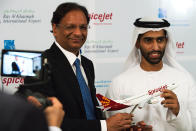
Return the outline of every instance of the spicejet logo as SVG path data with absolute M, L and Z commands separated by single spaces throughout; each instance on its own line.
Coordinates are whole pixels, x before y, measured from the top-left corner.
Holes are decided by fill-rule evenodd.
M 113 13 L 107 13 L 103 12 L 105 13 L 93 13 L 89 14 L 89 18 L 92 20 L 95 20 L 97 22 L 93 22 L 93 24 L 98 25 L 112 25 L 112 24 L 111 20 L 112 22 Z M 98 19 L 98 23 L 97 21 Z
M 177 53 L 176 51 L 176 53 L 180 54 L 184 53 L 184 50 L 183 50 L 185 46 L 185 43 L 183 42 L 176 42 Z
M 184 48 L 184 42 L 179 43 L 181 42 L 176 42 L 176 47 L 179 48 Z
M 103 96 L 101 101 L 99 102 L 101 102 L 103 106 L 108 106 L 110 102 L 111 101 L 107 98 Z
M 162 92 L 163 89 L 167 89 L 167 85 L 164 85 L 160 87 L 152 90 L 149 90 L 148 93 L 149 95 L 153 95 L 153 94 L 158 92 Z
M 11 84 L 24 84 L 24 78 L 19 77 L 19 78 L 12 77 L 6 78 L 8 77 L 2 79 L 2 81 L 3 85 L 8 86 Z M 17 85 L 16 89 L 18 87 Z

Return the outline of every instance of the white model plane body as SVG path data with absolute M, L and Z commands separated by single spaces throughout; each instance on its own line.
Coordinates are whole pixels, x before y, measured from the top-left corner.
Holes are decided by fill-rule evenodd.
M 141 108 L 143 107 L 145 103 L 150 104 L 154 104 L 158 102 L 159 101 L 155 98 L 161 95 L 163 89 L 174 90 L 178 86 L 174 83 L 170 85 L 165 85 L 160 87 L 138 95 L 136 96 L 131 97 L 121 100 L 112 100 L 100 94 L 98 94 L 96 95 L 101 104 L 101 106 L 96 106 L 104 111 L 113 111 L 123 109 L 129 107 L 139 105 L 137 106 Z

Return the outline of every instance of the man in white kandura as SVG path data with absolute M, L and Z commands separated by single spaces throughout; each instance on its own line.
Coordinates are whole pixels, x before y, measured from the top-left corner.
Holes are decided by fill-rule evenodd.
M 126 61 L 124 71 L 118 76 L 114 78 L 111 86 L 108 90 L 106 94 L 107 97 L 113 99 L 122 99 L 137 95 L 147 91 L 155 92 L 159 90 L 162 86 L 173 84 L 173 83 L 177 84 L 177 88 L 172 91 L 167 89 L 163 89 L 161 94 L 158 98 L 159 102 L 155 104 L 145 104 L 142 109 L 136 109 L 133 114 L 134 114 L 133 121 L 137 122 L 142 120 L 153 127 L 153 131 L 189 131 L 196 130 L 196 86 L 194 81 L 190 74 L 174 59 L 175 51 L 175 44 L 172 40 L 171 34 L 168 28 L 170 25 L 167 20 L 156 18 L 141 18 L 134 21 L 135 29 L 133 33 L 132 44 L 131 52 Z M 131 107 L 119 111 L 111 112 L 106 112 L 107 117 L 120 112 L 130 112 L 133 107 Z

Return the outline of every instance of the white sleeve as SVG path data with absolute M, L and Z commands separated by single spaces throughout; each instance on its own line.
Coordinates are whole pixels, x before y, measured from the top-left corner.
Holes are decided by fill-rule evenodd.
M 106 120 L 102 120 L 100 121 L 101 123 L 101 131 L 107 131 L 107 125 Z
M 123 86 L 120 84 L 120 81 L 118 77 L 114 79 L 113 79 L 110 87 L 107 88 L 107 91 L 105 96 L 110 99 L 115 100 L 120 100 L 120 96 L 119 93 L 120 95 L 119 91 L 119 87 Z M 108 118 L 117 113 L 119 113 L 119 111 L 106 111 L 105 114 L 106 118 Z
M 62 131 L 59 127 L 53 126 L 49 126 L 49 131 Z
M 167 120 L 171 125 L 176 127 L 179 131 L 190 130 L 196 131 L 196 99 L 196 86 L 194 80 L 192 79 L 193 80 L 188 80 L 188 81 L 184 87 L 188 89 L 188 96 L 187 101 L 183 101 L 187 103 L 186 104 L 182 102 L 183 103 L 179 102 L 180 106 L 180 110 L 178 115 L 177 117 L 169 110 L 168 109 L 167 116 Z
M 190 113 L 192 123 L 193 129 L 193 131 L 196 131 L 196 84 L 194 80 L 193 81 L 191 85 L 191 87 L 189 92 L 189 96 L 188 109 Z
M 180 110 L 177 117 L 176 116 L 172 111 L 168 109 L 167 113 L 167 117 L 166 118 L 169 124 L 174 127 L 179 131 L 186 131 L 184 130 L 190 131 L 192 130 L 192 126 L 189 113 L 188 113 L 187 109 L 185 109 L 183 105 L 181 107 L 180 105 Z

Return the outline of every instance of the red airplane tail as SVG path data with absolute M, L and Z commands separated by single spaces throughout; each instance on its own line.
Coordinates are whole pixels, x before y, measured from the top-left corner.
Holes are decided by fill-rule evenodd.
M 110 110 L 111 111 L 123 109 L 129 107 L 128 105 L 121 104 L 114 101 L 100 94 L 96 94 L 96 96 L 101 103 L 102 104 L 101 107 L 102 105 L 104 109 L 101 110 Z
M 116 103 L 114 101 L 100 94 L 96 94 L 96 96 L 101 103 L 104 108 L 108 108 L 111 104 L 112 103 Z

